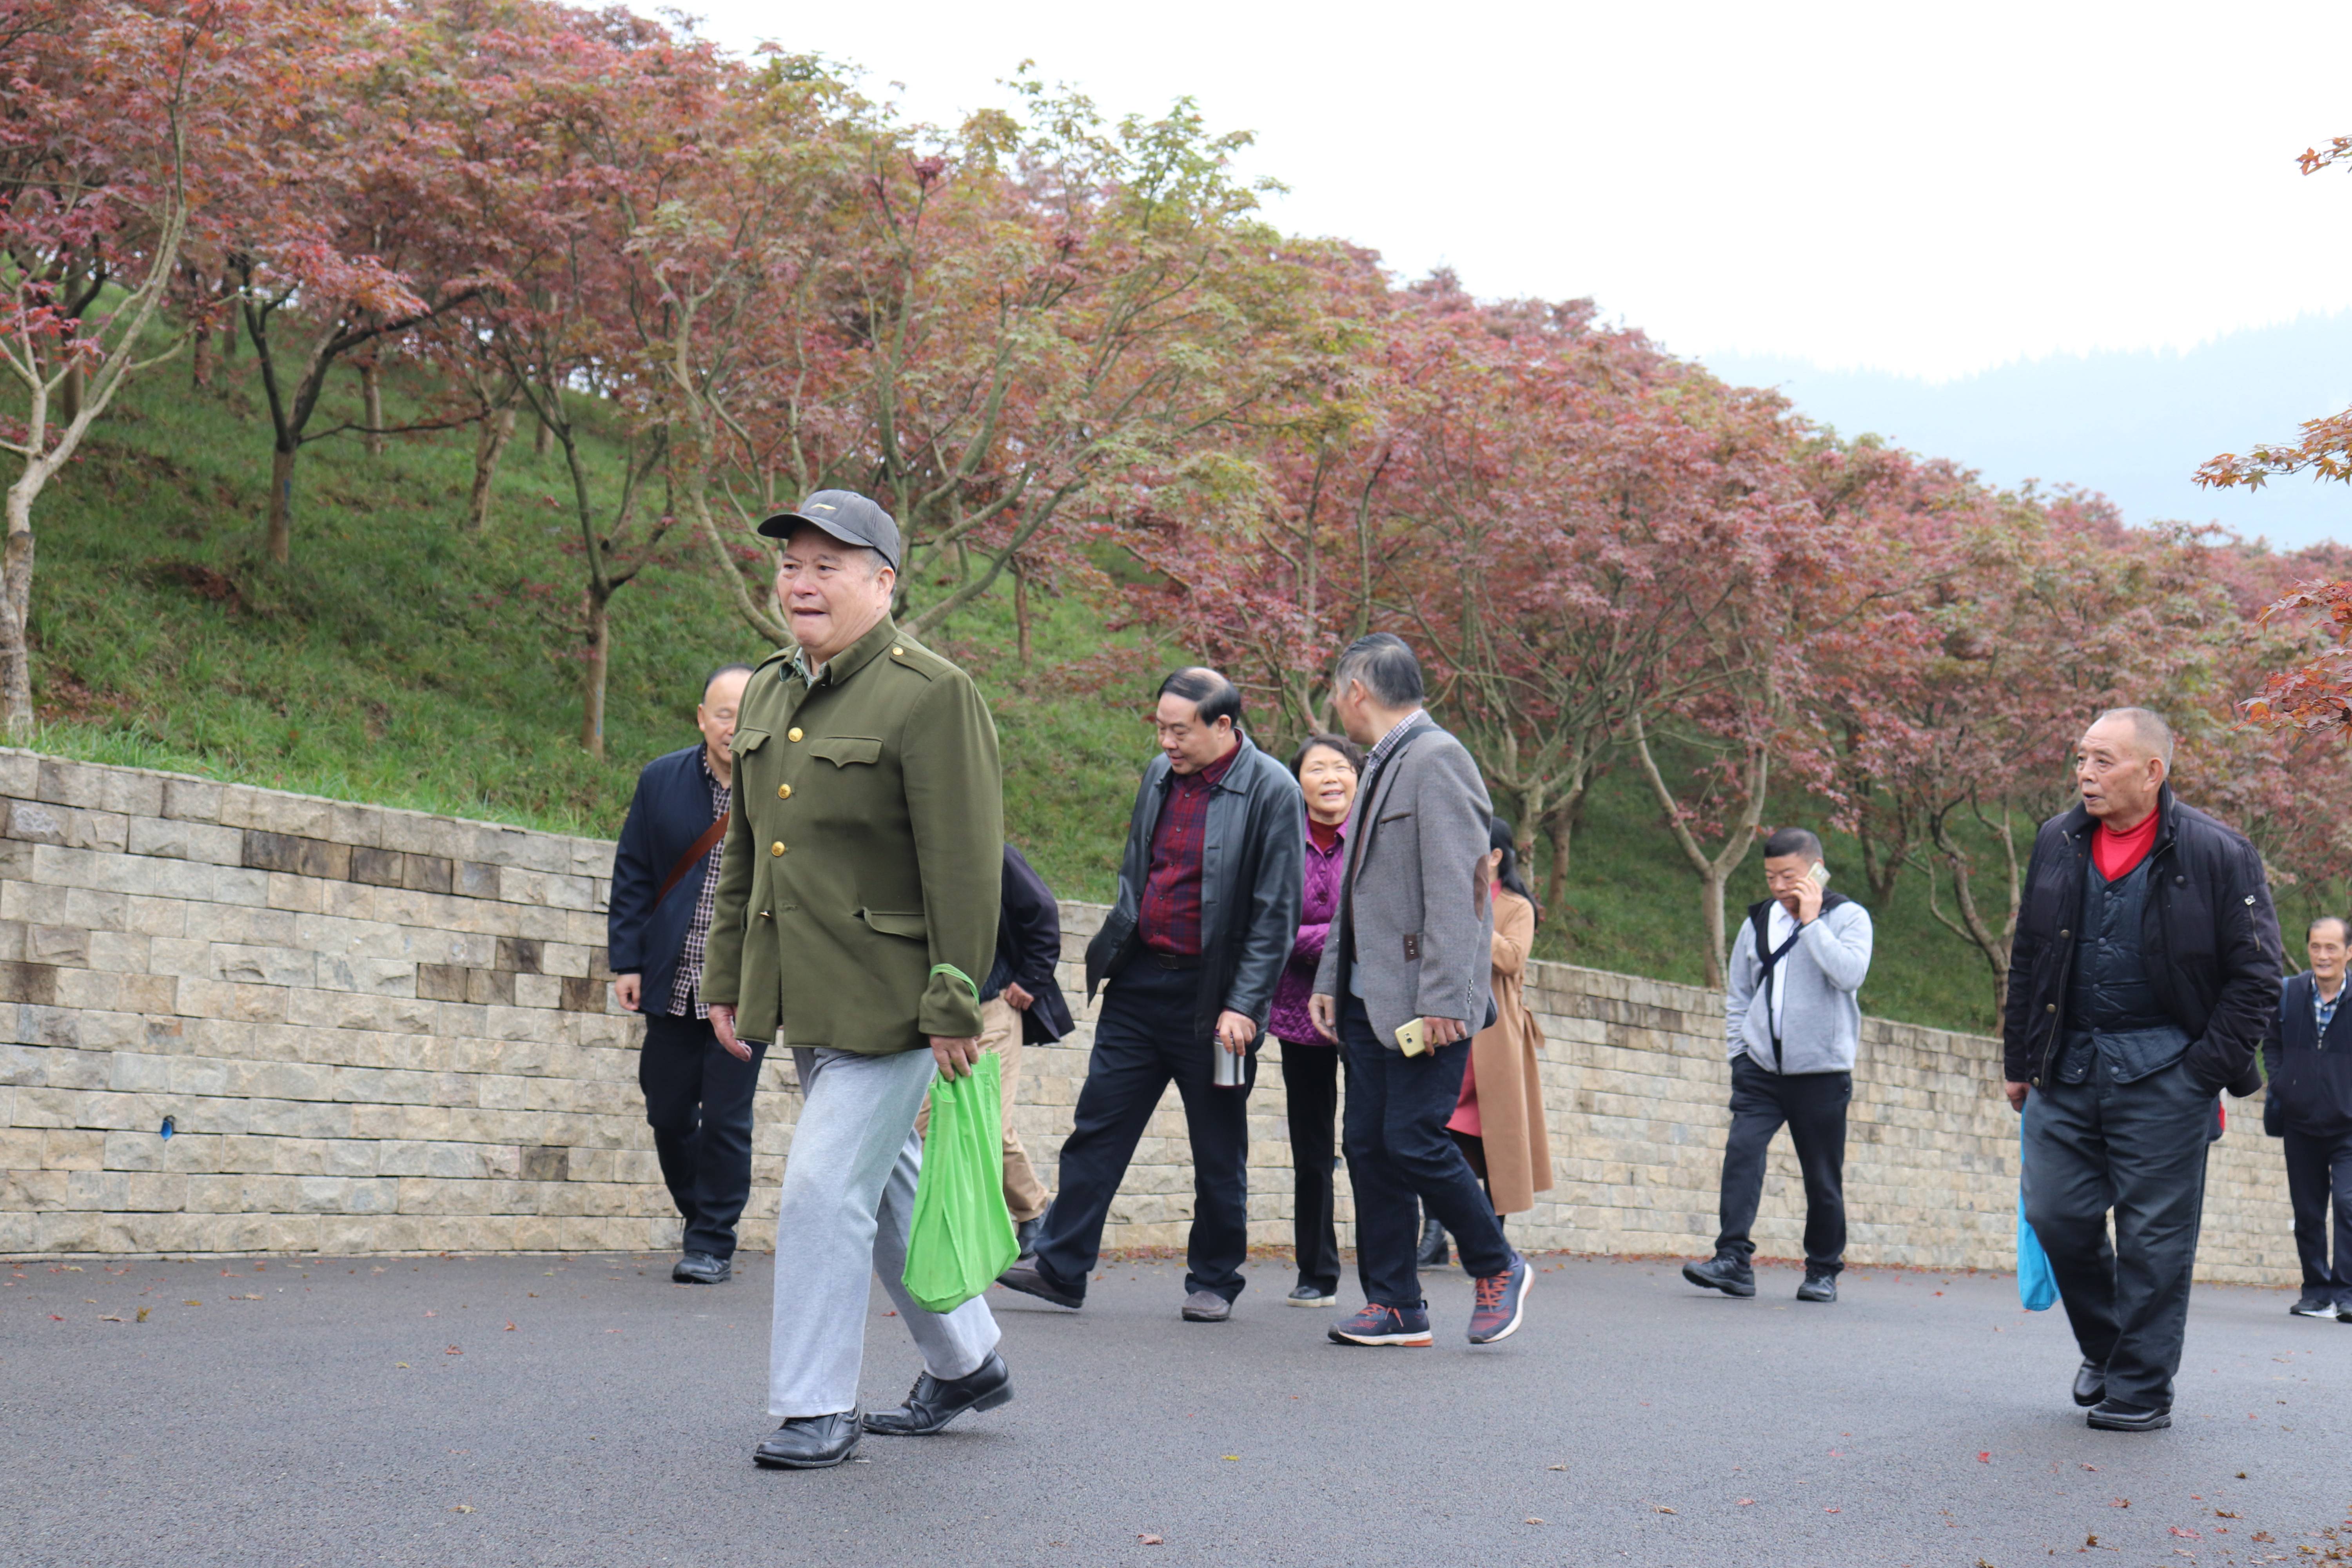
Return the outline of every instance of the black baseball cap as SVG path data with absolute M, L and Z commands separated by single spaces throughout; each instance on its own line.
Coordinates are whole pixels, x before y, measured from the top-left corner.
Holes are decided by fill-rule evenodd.
M 874 549 L 895 572 L 899 566 L 900 536 L 893 518 L 877 504 L 866 497 L 846 490 L 828 489 L 813 493 L 795 510 L 778 513 L 762 520 L 756 531 L 776 540 L 785 539 L 801 524 L 812 526 L 844 542 Z

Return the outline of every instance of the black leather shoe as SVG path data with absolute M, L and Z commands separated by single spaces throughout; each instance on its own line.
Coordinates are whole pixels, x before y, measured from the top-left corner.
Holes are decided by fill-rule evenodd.
M 1796 1299 L 1801 1301 L 1824 1303 L 1834 1303 L 1837 1299 L 1836 1275 L 1809 1271 L 1804 1280 L 1796 1291 Z
M 2085 1359 L 2078 1370 L 2072 1390 L 2073 1400 L 2078 1406 L 2087 1408 L 2100 1404 L 2105 1399 L 2105 1367 Z
M 2144 1410 L 2120 1405 L 2104 1400 L 2088 1412 L 2085 1425 L 2094 1429 L 2125 1432 L 2148 1432 L 2170 1427 L 2171 1419 L 2168 1408 Z
M 762 1468 L 828 1468 L 841 1464 L 854 1454 L 863 1432 L 858 1410 L 787 1420 L 755 1449 L 755 1463 Z
M 1230 1321 L 1233 1305 L 1225 1299 L 1207 1290 L 1197 1290 L 1188 1294 L 1181 1310 L 1182 1320 L 1190 1322 L 1220 1323 Z
M 1017 1257 L 1029 1258 L 1034 1255 L 1042 1220 L 1041 1216 L 1016 1223 Z
M 1076 1310 L 1083 1306 L 1084 1296 L 1066 1291 L 1048 1279 L 1033 1258 L 1019 1260 L 999 1276 L 995 1283 L 1004 1288 L 1028 1295 Z
M 1433 1215 L 1425 1215 L 1424 1225 L 1416 1253 L 1416 1264 L 1420 1268 L 1444 1267 L 1450 1260 L 1446 1232 Z
M 671 1278 L 677 1283 L 715 1285 L 731 1279 L 731 1262 L 706 1253 L 687 1253 L 674 1267 Z
M 1716 1289 L 1736 1298 L 1752 1298 L 1757 1294 L 1752 1268 L 1736 1258 L 1725 1254 L 1703 1263 L 1685 1264 L 1681 1272 L 1688 1282 L 1703 1288 Z
M 939 1380 L 926 1371 L 919 1376 L 905 1404 L 896 1409 L 865 1415 L 864 1430 L 882 1436 L 926 1436 L 937 1433 L 966 1410 L 992 1410 L 1010 1402 L 1013 1396 L 1008 1370 L 1001 1356 L 992 1352 L 980 1368 L 960 1379 Z

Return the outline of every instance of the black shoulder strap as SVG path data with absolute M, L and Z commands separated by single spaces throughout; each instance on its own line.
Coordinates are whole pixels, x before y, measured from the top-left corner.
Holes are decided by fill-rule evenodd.
M 1781 1062 L 1781 1038 L 1772 1006 L 1777 981 L 1776 966 L 1793 948 L 1801 938 L 1804 927 L 1798 926 L 1788 940 L 1776 949 L 1769 947 L 1769 916 L 1778 900 L 1768 900 L 1754 907 L 1752 916 L 1756 935 L 1756 951 L 1761 972 L 1760 976 L 1768 1030 L 1773 1044 L 1775 1069 L 1779 1071 Z

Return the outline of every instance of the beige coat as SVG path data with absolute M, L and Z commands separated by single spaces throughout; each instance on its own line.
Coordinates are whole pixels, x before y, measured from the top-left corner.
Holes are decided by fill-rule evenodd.
M 1496 1024 L 1475 1036 L 1472 1056 L 1488 1183 L 1496 1213 L 1506 1215 L 1531 1209 L 1536 1193 L 1554 1186 L 1540 1078 L 1543 1034 L 1524 1002 L 1523 983 L 1536 926 L 1533 905 L 1517 894 L 1503 889 L 1495 900 L 1492 946 L 1492 989 L 1497 1014 Z

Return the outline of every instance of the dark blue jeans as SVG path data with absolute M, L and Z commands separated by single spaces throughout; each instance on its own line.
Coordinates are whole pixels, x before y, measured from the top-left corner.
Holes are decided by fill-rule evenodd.
M 1375 1036 L 1361 1000 L 1349 995 L 1340 1001 L 1339 1031 L 1347 1074 L 1343 1139 L 1355 1203 L 1360 1280 L 1369 1303 L 1413 1309 L 1423 1305 L 1415 1260 L 1423 1206 L 1454 1236 L 1465 1270 L 1475 1276 L 1499 1275 L 1516 1257 L 1476 1176 L 1444 1126 L 1457 1104 L 1471 1045 L 1466 1039 L 1410 1059 Z
M 729 1259 L 737 1249 L 736 1230 L 751 1190 L 754 1097 L 767 1041 L 751 1042 L 752 1060 L 742 1062 L 720 1047 L 708 1020 L 648 1014 L 638 1076 L 663 1176 L 685 1223 L 680 1250 Z
M 2179 1062 L 2127 1084 L 2116 1084 L 2103 1056 L 2086 1082 L 2070 1085 L 2049 1079 L 2030 1093 L 2023 1115 L 2023 1194 L 2026 1215 L 2048 1255 L 2074 1335 L 2086 1360 L 2105 1365 L 2106 1395 L 2116 1405 L 2137 1409 L 2170 1408 L 2175 1374 L 2183 1352 L 2186 1318 L 2200 1228 L 2214 1090 L 2198 1085 Z
M 1242 1088 L 1219 1088 L 1213 1082 L 1216 1043 L 1199 1039 L 1193 1025 L 1200 971 L 1164 971 L 1140 953 L 1108 984 L 1096 1029 L 1087 1074 L 1076 1108 L 1073 1131 L 1060 1151 L 1057 1195 L 1043 1218 L 1034 1258 L 1042 1273 L 1065 1289 L 1081 1297 L 1099 1258 L 1102 1226 L 1144 1130 L 1171 1080 L 1184 1107 L 1194 1170 L 1194 1213 L 1189 1238 L 1187 1292 L 1207 1290 L 1232 1301 L 1242 1292 L 1247 1245 L 1247 1098 L 1254 1085 L 1258 1054 L 1253 1046 Z

